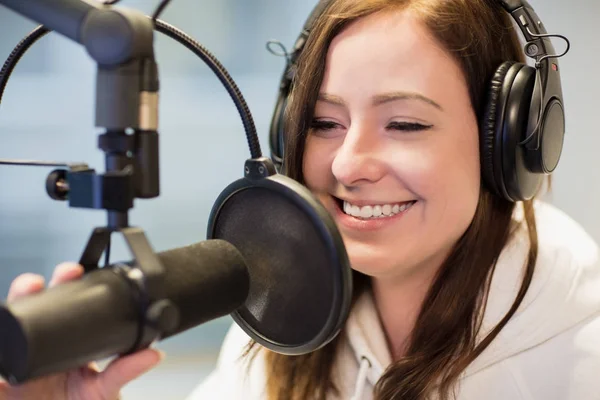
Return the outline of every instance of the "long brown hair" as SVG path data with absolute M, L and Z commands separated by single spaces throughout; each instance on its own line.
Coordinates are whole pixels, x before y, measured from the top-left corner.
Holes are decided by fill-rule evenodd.
M 499 256 L 514 230 L 512 216 L 515 204 L 494 195 L 482 184 L 474 219 L 438 272 L 423 303 L 411 336 L 406 354 L 387 369 L 375 387 L 375 399 L 423 399 L 436 391 L 442 400 L 451 397 L 455 383 L 463 371 L 490 343 L 513 315 L 524 297 L 531 280 L 537 255 L 537 236 L 532 201 L 523 202 L 525 225 L 528 231 L 530 247 L 521 288 L 510 310 L 492 331 L 479 342 L 478 337 L 492 274 Z M 351 22 L 377 12 L 391 12 L 409 9 L 417 14 L 432 34 L 458 62 L 465 76 L 474 113 L 481 121 L 489 81 L 498 66 L 505 60 L 524 61 L 520 44 L 509 17 L 494 1 L 481 0 L 333 0 L 316 22 L 298 61 L 293 90 L 287 112 L 287 137 L 284 169 L 287 175 L 303 183 L 302 162 L 304 144 L 323 77 L 328 47 L 334 37 Z M 324 399 L 329 391 L 336 391 L 331 375 L 340 337 L 320 350 L 301 356 L 286 356 L 264 350 L 268 377 L 267 390 L 270 400 Z M 364 282 L 364 277 L 357 273 L 358 282 Z

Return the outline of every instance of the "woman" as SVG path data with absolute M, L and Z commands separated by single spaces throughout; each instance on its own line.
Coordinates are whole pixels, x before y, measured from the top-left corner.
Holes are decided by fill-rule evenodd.
M 600 372 L 600 277 L 597 246 L 575 222 L 553 207 L 530 200 L 512 203 L 490 191 L 481 177 L 481 122 L 484 118 L 489 84 L 498 66 L 507 60 L 524 61 L 520 44 L 505 12 L 495 2 L 480 0 L 335 0 L 317 21 L 300 58 L 288 116 L 289 136 L 286 151 L 286 173 L 308 186 L 334 216 L 342 234 L 357 281 L 353 309 L 342 333 L 331 343 L 310 355 L 291 357 L 278 355 L 255 346 L 247 351 L 248 337 L 234 326 L 226 338 L 216 370 L 189 398 L 258 399 L 449 399 L 593 399 L 600 395 L 600 385 L 594 371 Z M 102 373 L 86 369 L 39 380 L 19 388 L 4 387 L 6 394 L 52 394 L 52 399 L 117 399 L 119 388 L 156 364 L 161 357 L 151 349 L 118 360 Z M 11 289 L 11 298 L 43 289 L 40 277 L 18 277 Z M 76 279 L 82 272 L 78 266 L 67 264 L 57 269 L 54 282 Z

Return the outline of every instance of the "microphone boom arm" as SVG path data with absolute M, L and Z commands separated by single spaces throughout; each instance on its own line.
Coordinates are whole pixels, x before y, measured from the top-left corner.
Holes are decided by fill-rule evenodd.
M 107 66 L 117 66 L 135 58 L 153 57 L 153 25 L 143 14 L 134 10 L 83 0 L 0 0 L 0 4 L 84 46 L 92 58 L 100 64 Z
M 43 25 L 77 42 L 81 43 L 79 32 L 86 18 L 91 11 L 100 9 L 100 5 L 80 0 L 0 0 L 0 3 L 19 14 Z
M 99 176 L 90 171 L 70 182 L 70 207 L 103 208 L 109 211 L 109 225 L 116 228 L 127 226 L 127 216 L 122 214 L 132 208 L 134 198 L 153 198 L 159 196 L 158 111 L 159 80 L 153 45 L 154 23 L 139 11 L 103 4 L 80 0 L 0 0 L 0 4 L 55 31 L 72 40 L 83 45 L 90 56 L 97 64 L 95 126 L 105 128 L 107 132 L 100 136 L 98 145 L 106 154 L 106 175 Z M 108 188 L 119 180 L 121 189 L 117 194 Z M 126 135 L 132 129 L 135 135 Z
M 130 352 L 143 348 L 177 325 L 177 311 L 169 300 L 164 299 L 164 268 L 142 230 L 128 225 L 128 210 L 132 208 L 134 198 L 154 198 L 159 196 L 158 105 L 159 80 L 153 45 L 154 22 L 138 11 L 84 0 L 0 0 L 0 4 L 84 46 L 88 54 L 97 64 L 95 126 L 104 128 L 104 133 L 99 135 L 98 146 L 105 154 L 106 172 L 100 175 L 88 167 L 55 171 L 57 176 L 63 177 L 69 192 L 61 199 L 68 200 L 70 207 L 104 209 L 108 212 L 108 226 L 94 229 L 79 260 L 87 273 L 97 268 L 100 256 L 107 248 L 112 232 L 120 232 L 124 237 L 136 262 L 128 279 L 136 285 L 145 306 L 140 315 L 139 335 Z

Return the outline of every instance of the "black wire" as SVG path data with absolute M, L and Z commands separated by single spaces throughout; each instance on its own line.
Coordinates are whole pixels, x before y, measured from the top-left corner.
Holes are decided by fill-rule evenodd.
M 109 235 L 106 246 L 104 256 L 105 254 L 104 265 L 105 267 L 109 265 L 111 245 L 111 236 L 113 235 Z
M 61 167 L 69 167 L 70 164 L 65 162 L 48 161 L 28 160 L 20 160 L 4 159 L 0 159 L 0 165 L 8 165 L 31 166 L 38 166 Z
M 520 145 L 525 145 L 529 143 L 535 137 L 537 137 L 537 142 L 536 147 L 532 150 L 538 150 L 540 143 L 540 136 L 538 135 L 536 136 L 540 127 L 542 119 L 543 106 L 544 92 L 544 87 L 541 82 L 540 74 L 536 72 L 536 80 L 539 85 L 540 89 L 540 105 L 538 113 L 537 122 L 535 127 L 529 135 L 525 139 L 518 143 Z
M 182 44 L 202 59 L 211 69 L 217 76 L 224 86 L 234 103 L 240 115 L 245 131 L 252 159 L 253 158 L 260 158 L 262 154 L 254 122 L 248 106 L 244 98 L 236 84 L 227 71 L 211 52 L 183 32 L 167 23 L 160 20 L 155 20 L 155 27 L 156 30 L 168 36 Z M 39 26 L 23 39 L 15 48 L 5 62 L 0 74 L 0 103 L 7 83 L 16 65 L 26 51 L 38 40 L 49 32 L 47 28 Z M 118 0 L 111 0 L 114 5 Z
M 151 18 L 152 18 L 153 23 L 154 22 L 158 19 L 160 15 L 164 10 L 171 0 L 162 0 L 160 4 L 158 5 Z
M 540 74 L 536 72 L 536 81 L 540 88 L 540 108 L 537 122 L 535 127 L 527 137 L 518 144 L 521 145 L 527 145 L 535 136 L 537 139 L 536 147 L 532 150 L 538 150 L 540 146 L 540 135 L 537 134 L 541 124 L 542 118 L 542 111 L 544 95 L 544 87 L 541 81 Z M 568 38 L 562 35 L 556 34 L 539 34 L 533 33 L 527 26 L 527 30 L 530 35 L 537 38 L 550 38 L 555 37 L 563 39 L 567 45 L 565 50 L 560 54 L 550 54 L 542 56 L 535 64 L 535 68 L 539 69 L 543 60 L 550 58 L 560 58 L 566 55 L 570 49 L 570 42 Z M 527 51 L 525 51 L 526 55 Z
M 7 84 L 8 80 L 17 64 L 28 49 L 36 42 L 50 31 L 42 25 L 37 27 L 18 43 L 6 60 L 0 72 L 0 104 Z
M 560 54 L 549 54 L 542 57 L 536 61 L 536 68 L 540 67 L 542 61 L 549 58 L 560 58 L 564 56 L 569 52 L 570 48 L 570 41 L 566 36 L 558 34 L 534 34 L 527 26 L 527 30 L 530 35 L 537 38 L 550 38 L 554 37 L 562 39 L 566 42 L 566 49 Z

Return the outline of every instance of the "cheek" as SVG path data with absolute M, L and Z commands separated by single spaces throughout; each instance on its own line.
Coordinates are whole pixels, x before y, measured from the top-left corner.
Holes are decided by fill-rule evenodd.
M 311 136 L 308 136 L 306 140 L 304 153 L 303 156 L 303 174 L 306 186 L 313 191 L 317 191 L 325 189 L 328 183 L 331 172 L 332 153 L 324 146 L 320 145 L 318 139 Z
M 432 177 L 432 182 L 435 182 L 437 187 L 444 188 L 444 190 L 450 197 L 478 195 L 480 183 L 480 173 L 479 150 L 478 142 L 476 134 L 468 134 L 469 138 L 446 144 L 438 153 L 435 160 L 435 171 Z
M 458 134 L 448 134 L 451 132 L 439 132 L 440 137 L 402 149 L 391 150 L 387 157 L 395 162 L 393 167 L 397 176 L 405 186 L 426 204 L 430 206 L 429 211 L 436 214 L 436 221 L 451 219 L 457 222 L 455 218 L 462 219 L 471 219 L 478 201 L 480 186 L 480 166 L 478 134 L 476 129 L 472 131 L 463 131 Z
M 480 164 L 479 131 L 475 125 L 471 130 L 463 133 L 456 142 L 454 150 L 454 154 L 448 162 L 452 162 L 453 168 L 449 170 L 456 183 L 457 181 L 461 185 L 453 185 L 460 189 L 463 196 L 478 199 L 479 194 L 481 177 Z
M 432 222 L 443 224 L 460 237 L 470 224 L 475 213 L 479 198 L 481 173 L 480 172 L 480 160 L 478 134 L 475 130 L 470 132 L 464 132 L 460 135 L 455 136 L 455 140 L 450 140 L 433 155 L 432 164 L 427 172 L 429 179 L 425 179 L 428 184 L 427 191 L 431 198 L 432 211 Z

